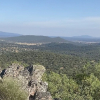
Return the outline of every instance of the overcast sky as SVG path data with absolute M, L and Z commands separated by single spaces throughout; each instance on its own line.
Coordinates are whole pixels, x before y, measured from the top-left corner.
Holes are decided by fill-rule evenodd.
M 27 35 L 37 35 L 56 36 L 69 36 L 88 35 L 98 37 L 100 37 L 100 0 L 0 0 L 0 31 L 16 33 Z

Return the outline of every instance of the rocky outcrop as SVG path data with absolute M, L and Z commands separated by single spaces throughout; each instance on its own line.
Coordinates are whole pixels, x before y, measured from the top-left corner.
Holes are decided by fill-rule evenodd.
M 0 73 L 1 78 L 4 78 L 11 77 L 18 80 L 19 83 L 20 81 L 21 87 L 21 88 L 25 90 L 29 95 L 27 99 L 25 100 L 53 100 L 50 94 L 47 90 L 48 86 L 48 83 L 47 82 L 43 82 L 42 80 L 42 76 L 46 70 L 44 67 L 45 66 L 39 65 L 35 65 L 24 68 L 24 66 L 17 64 L 13 64 L 6 69 L 2 70 L 1 75 Z

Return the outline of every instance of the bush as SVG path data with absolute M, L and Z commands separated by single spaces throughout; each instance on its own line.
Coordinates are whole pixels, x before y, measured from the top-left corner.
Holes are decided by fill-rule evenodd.
M 28 96 L 26 92 L 20 88 L 20 86 L 17 81 L 17 80 L 10 78 L 6 78 L 3 80 L 4 81 L 0 83 L 0 100 L 25 100 L 27 97 Z

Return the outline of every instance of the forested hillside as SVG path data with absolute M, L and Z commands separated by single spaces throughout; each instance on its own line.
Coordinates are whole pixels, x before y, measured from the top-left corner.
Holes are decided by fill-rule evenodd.
M 66 54 L 69 55 L 76 56 L 84 58 L 88 58 L 89 59 L 98 61 L 100 58 L 100 43 L 96 43 L 90 44 L 92 43 L 88 44 L 83 44 L 79 43 L 81 44 L 77 43 L 48 43 L 50 44 L 46 44 L 39 46 L 41 47 L 35 47 L 38 48 L 41 50 L 45 50 L 50 51 L 56 53 Z
M 68 41 L 59 37 L 52 38 L 47 36 L 42 36 L 28 35 L 22 35 L 24 36 L 10 37 L 4 39 L 3 37 L 3 40 L 14 42 L 20 42 L 25 43 L 23 42 L 30 43 L 45 43 L 56 42 L 60 43 L 58 42 L 68 42 Z
M 43 77 L 43 80 L 48 82 L 49 83 L 49 87 L 48 89 L 54 98 L 60 98 L 63 100 L 99 100 L 100 96 L 100 51 L 100 44 L 98 43 L 94 44 L 90 44 L 62 43 L 53 43 L 38 45 L 22 45 L 11 43 L 9 43 L 2 41 L 0 43 L 0 66 L 3 70 L 4 69 L 13 63 L 18 63 L 24 66 L 25 67 L 32 66 L 33 64 L 46 66 L 45 67 L 46 69 L 47 70 Z
M 10 64 L 14 62 L 19 62 L 23 64 L 29 65 L 34 64 L 39 64 L 45 66 L 47 70 L 52 71 L 65 73 L 70 75 L 76 69 L 76 74 L 78 70 L 79 72 L 79 69 L 83 67 L 87 62 L 86 60 L 78 57 L 76 57 L 65 55 L 58 54 L 46 52 L 28 51 L 30 52 L 26 51 L 28 52 L 11 53 L 3 54 L 0 56 L 0 66 L 2 67 L 6 67 L 7 64 Z
M 96 60 L 94 61 L 99 62 L 100 56 L 100 43 L 91 43 L 87 44 L 77 43 L 70 43 L 72 42 L 66 43 L 58 43 L 54 42 L 52 43 L 38 44 L 38 43 L 34 45 L 33 43 L 33 45 L 29 43 L 25 44 L 21 44 L 11 43 L 4 41 L 0 41 L 0 54 L 8 52 L 16 52 L 31 51 L 43 51 L 56 53 L 65 55 L 69 55 L 77 57 L 79 57 L 91 60 Z

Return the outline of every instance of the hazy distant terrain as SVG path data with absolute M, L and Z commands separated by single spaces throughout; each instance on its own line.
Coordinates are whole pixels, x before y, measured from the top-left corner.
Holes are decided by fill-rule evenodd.
M 67 37 L 61 37 L 64 39 L 69 41 L 78 42 L 100 42 L 100 37 L 93 37 L 86 35 L 81 35 L 83 36 L 79 36 Z
M 19 36 L 22 34 L 11 33 L 7 32 L 4 32 L 0 31 L 0 38 L 12 37 Z
M 100 41 L 100 37 L 93 37 L 86 35 L 78 36 L 68 37 L 58 36 L 60 37 L 56 36 L 45 36 L 31 35 L 25 35 L 17 34 L 13 33 L 5 32 L 0 31 L 0 38 L 2 38 L 4 40 L 12 42 L 19 42 L 26 43 L 24 42 L 29 43 L 44 43 L 57 42 L 61 42 L 65 43 L 68 42 L 66 43 L 71 42 L 76 42 L 81 43 L 79 42 L 84 43 L 99 43 Z

